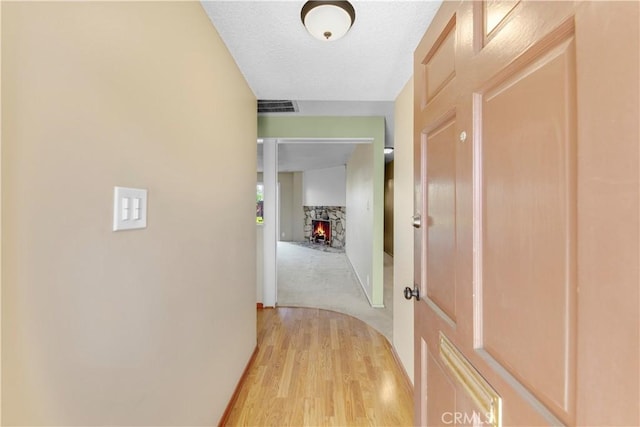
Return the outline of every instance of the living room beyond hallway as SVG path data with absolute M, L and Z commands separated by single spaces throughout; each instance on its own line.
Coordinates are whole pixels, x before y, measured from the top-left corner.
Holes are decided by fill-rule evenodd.
M 337 251 L 322 251 L 322 244 L 315 249 L 307 245 L 290 242 L 278 242 L 278 306 L 321 308 L 347 314 L 362 320 L 380 332 L 392 343 L 393 326 L 392 322 L 393 296 L 393 258 L 386 254 L 384 260 L 384 308 L 372 308 L 350 265 L 346 253 Z

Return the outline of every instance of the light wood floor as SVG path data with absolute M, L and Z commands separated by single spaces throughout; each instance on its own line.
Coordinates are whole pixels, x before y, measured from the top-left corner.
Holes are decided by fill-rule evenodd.
M 354 425 L 387 426 L 409 426 L 413 424 L 413 397 L 400 368 L 393 356 L 390 345 L 382 335 L 360 320 L 339 313 L 317 309 L 301 308 L 277 308 L 258 310 L 258 352 L 239 393 L 226 425 L 231 426 L 346 426 Z

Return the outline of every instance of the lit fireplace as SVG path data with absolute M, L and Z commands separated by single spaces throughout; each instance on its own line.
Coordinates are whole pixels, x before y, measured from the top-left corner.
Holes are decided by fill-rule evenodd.
M 310 241 L 318 243 L 323 243 L 329 245 L 331 244 L 331 224 L 329 221 L 319 220 L 312 220 L 312 232 L 310 237 Z

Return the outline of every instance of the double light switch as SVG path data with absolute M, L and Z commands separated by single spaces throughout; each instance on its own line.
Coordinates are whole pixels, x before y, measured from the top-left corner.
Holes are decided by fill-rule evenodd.
M 147 189 L 142 189 L 119 187 L 114 187 L 114 213 L 113 230 L 115 231 L 146 228 L 147 212 Z

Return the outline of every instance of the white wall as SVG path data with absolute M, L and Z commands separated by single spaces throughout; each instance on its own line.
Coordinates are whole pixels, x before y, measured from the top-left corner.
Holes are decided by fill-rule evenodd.
M 300 187 L 295 188 L 294 173 L 286 172 L 278 173 L 279 201 L 278 209 L 279 225 L 278 223 L 279 232 L 278 241 L 294 241 L 294 227 L 300 227 L 302 235 L 303 229 L 303 214 L 301 202 L 302 193 Z M 257 172 L 257 183 L 263 182 L 264 173 Z
M 337 167 L 305 171 L 303 178 L 303 200 L 304 206 L 346 206 L 346 177 L 345 166 L 339 166 Z
M 278 173 L 278 181 L 280 184 L 280 204 L 279 209 L 281 241 L 304 241 L 304 215 L 302 205 L 302 172 L 295 173 Z M 256 257 L 256 301 L 264 304 L 264 225 L 256 225 Z M 257 173 L 257 182 L 263 182 L 263 173 Z M 282 232 L 286 234 L 282 238 Z
M 394 285 L 393 320 L 393 344 L 405 370 L 413 383 L 414 379 L 414 306 L 413 301 L 407 301 L 402 297 L 404 287 L 413 285 L 414 261 L 413 257 L 414 251 L 413 228 L 410 220 L 413 215 L 413 87 L 413 79 L 410 79 L 396 100 L 395 114 L 394 187 L 394 268 L 393 281 Z
M 346 254 L 370 302 L 373 302 L 372 275 L 373 271 L 372 267 L 373 229 L 374 218 L 373 205 L 374 190 L 373 175 L 373 144 L 359 144 L 354 151 L 346 167 Z
M 278 241 L 293 241 L 293 202 L 294 198 L 293 189 L 293 173 L 288 172 L 288 173 L 278 173 L 279 191 L 279 196 L 280 200 L 279 207 L 279 230 Z
M 277 194 L 278 184 L 277 168 L 278 162 L 278 146 L 275 140 L 271 139 L 265 139 L 263 143 L 263 177 L 262 181 L 264 185 L 264 220 L 262 225 L 263 249 L 263 296 L 262 301 L 265 307 L 275 307 L 277 300 L 277 237 L 279 210 L 277 202 L 278 198 Z
M 264 228 L 262 224 L 256 224 L 256 303 L 263 303 L 263 296 L 264 266 L 264 251 L 263 228 Z
M 2 2 L 2 402 L 2 425 L 67 425 L 210 426 L 219 420 L 256 345 L 255 244 L 256 99 L 199 2 Z M 148 188 L 148 228 L 140 230 L 112 232 L 113 186 Z

